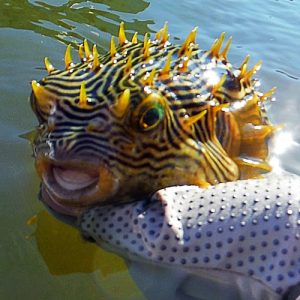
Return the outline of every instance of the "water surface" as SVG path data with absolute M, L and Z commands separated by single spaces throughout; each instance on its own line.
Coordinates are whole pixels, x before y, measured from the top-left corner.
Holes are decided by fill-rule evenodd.
M 0 114 L 0 144 L 1 154 L 0 161 L 1 223 L 0 272 L 1 276 L 0 299 L 145 299 L 142 286 L 138 286 L 127 269 L 126 263 L 120 258 L 82 240 L 78 233 L 70 227 L 59 222 L 49 215 L 37 200 L 39 181 L 35 173 L 29 143 L 18 136 L 30 130 L 37 124 L 29 105 L 30 83 L 31 79 L 39 79 L 46 74 L 43 68 L 43 58 L 47 55 L 55 66 L 62 68 L 65 47 L 69 42 L 74 46 L 86 38 L 92 43 L 96 43 L 102 55 L 108 48 L 111 34 L 116 35 L 120 21 L 125 21 L 129 37 L 137 30 L 141 37 L 147 32 L 153 32 L 161 28 L 165 21 L 169 21 L 169 28 L 172 42 L 182 42 L 190 30 L 195 26 L 199 26 L 198 44 L 206 50 L 217 36 L 223 31 L 233 36 L 233 42 L 229 56 L 230 61 L 235 65 L 239 65 L 248 53 L 251 57 L 251 64 L 261 59 L 265 62 L 259 74 L 263 92 L 277 85 L 276 102 L 268 109 L 273 122 L 286 124 L 285 132 L 289 133 L 283 143 L 289 142 L 292 146 L 279 156 L 283 167 L 300 175 L 300 159 L 299 155 L 300 131 L 299 113 L 300 109 L 300 60 L 299 56 L 300 36 L 300 1 L 268 0 L 237 1 L 231 0 L 221 2 L 192 0 L 182 1 L 167 0 L 161 1 L 132 0 L 128 1 L 66 1 L 60 0 L 46 1 L 2 0 L 0 4 L 0 39 L 1 43 L 0 64 L 1 109 Z M 154 286 L 158 283 L 151 279 L 145 288 Z M 75 49 L 72 56 L 76 57 Z

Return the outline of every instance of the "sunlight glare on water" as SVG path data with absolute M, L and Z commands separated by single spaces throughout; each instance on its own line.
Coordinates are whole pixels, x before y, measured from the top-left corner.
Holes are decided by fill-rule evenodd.
M 274 137 L 272 143 L 272 145 L 270 163 L 274 171 L 278 172 L 282 171 L 283 167 L 283 156 L 287 153 L 292 149 L 296 150 L 294 151 L 299 151 L 299 147 L 300 145 L 293 139 L 293 135 L 292 132 L 284 130 L 280 130 L 282 131 L 277 132 Z
M 275 134 L 274 140 L 272 144 L 272 152 L 277 155 L 281 155 L 283 154 L 293 147 L 299 147 L 299 145 L 293 138 L 293 134 L 289 131 L 282 130 Z

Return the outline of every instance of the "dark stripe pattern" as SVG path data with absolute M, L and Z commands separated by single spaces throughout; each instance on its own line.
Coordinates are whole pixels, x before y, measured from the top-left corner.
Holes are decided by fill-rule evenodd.
M 245 96 L 235 72 L 237 71 L 226 60 L 216 59 L 195 45 L 186 69 L 181 69 L 187 56 L 178 54 L 181 47 L 168 44 L 162 45 L 157 41 L 152 41 L 149 58 L 143 59 L 143 43 L 125 45 L 117 49 L 117 56 L 113 59 L 108 55 L 99 58 L 100 67 L 92 71 L 90 61 L 77 64 L 71 69 L 63 71 L 54 71 L 39 83 L 55 98 L 55 104 L 50 111 L 46 111 L 33 99 L 35 110 L 45 129 L 41 131 L 35 142 L 35 154 L 46 154 L 53 160 L 91 159 L 103 162 L 119 173 L 127 173 L 131 176 L 146 175 L 150 178 L 164 178 L 170 176 L 169 170 L 173 170 L 172 180 L 176 185 L 176 171 L 202 173 L 203 180 L 212 184 L 238 179 L 239 174 L 236 165 L 227 153 L 232 145 L 232 128 L 236 126 L 228 114 L 217 112 L 215 106 L 226 103 L 234 103 L 240 100 L 231 95 L 239 95 L 239 99 Z M 139 124 L 133 124 L 132 116 L 137 109 L 150 94 L 160 95 L 164 109 L 164 117 L 155 128 L 145 132 L 138 128 Z M 112 109 L 125 89 L 130 89 L 130 102 L 124 117 L 116 116 Z M 84 81 L 88 98 L 88 107 L 82 108 L 79 104 L 80 86 Z M 227 76 L 224 85 L 213 95 L 211 91 L 225 73 Z M 171 52 L 171 69 L 168 75 L 160 75 Z M 145 80 L 154 68 L 156 73 L 153 83 L 145 86 Z M 204 111 L 208 111 L 202 118 L 186 126 L 190 117 L 196 116 Z M 126 72 L 126 63 L 130 54 L 132 58 L 132 72 Z M 255 91 L 250 90 L 249 95 Z

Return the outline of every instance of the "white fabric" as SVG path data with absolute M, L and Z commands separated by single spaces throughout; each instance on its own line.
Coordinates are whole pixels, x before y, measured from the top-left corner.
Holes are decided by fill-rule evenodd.
M 192 299 L 212 299 L 209 293 L 224 294 L 222 299 L 278 299 L 292 286 L 300 283 L 300 177 L 283 172 L 282 174 L 272 174 L 263 179 L 238 181 L 217 185 L 204 190 L 194 186 L 181 186 L 168 188 L 157 192 L 150 201 L 145 200 L 120 206 L 94 207 L 84 214 L 81 220 L 81 226 L 84 236 L 91 238 L 101 245 L 107 245 L 115 251 L 132 257 L 141 258 L 163 265 L 172 266 L 178 270 L 185 270 L 186 274 L 191 274 L 193 280 L 182 279 L 178 286 L 187 296 L 189 292 Z M 193 294 L 193 283 L 201 289 Z M 211 289 L 206 289 L 207 297 L 204 292 L 205 287 L 210 285 Z

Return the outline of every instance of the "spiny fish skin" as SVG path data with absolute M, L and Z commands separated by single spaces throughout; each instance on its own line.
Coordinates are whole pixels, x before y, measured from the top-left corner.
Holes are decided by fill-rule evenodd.
M 79 48 L 80 63 L 72 63 L 71 46 L 67 47 L 65 58 L 65 71 L 56 70 L 47 57 L 44 63 L 49 74 L 38 82 L 32 81 L 31 103 L 40 123 L 34 143 L 34 150 L 37 170 L 43 180 L 42 195 L 49 203 L 54 201 L 57 209 L 69 214 L 78 214 L 84 207 L 100 202 L 130 200 L 168 186 L 191 184 L 205 187 L 219 183 L 257 177 L 271 169 L 266 160 L 268 156 L 268 140 L 273 134 L 274 128 L 269 122 L 264 109 L 264 101 L 270 97 L 274 90 L 264 94 L 258 91 L 257 81 L 251 77 L 260 68 L 261 62 L 248 70 L 249 55 L 238 69 L 234 67 L 226 60 L 231 40 L 222 48 L 224 33 L 214 43 L 211 49 L 207 51 L 200 49 L 195 41 L 197 29 L 193 30 L 182 45 L 170 44 L 166 24 L 151 41 L 147 33 L 143 42 L 138 42 L 135 34 L 130 43 L 125 36 L 124 23 L 120 24 L 119 47 L 112 38 L 110 52 L 100 58 L 95 45 L 91 51 L 86 40 Z

